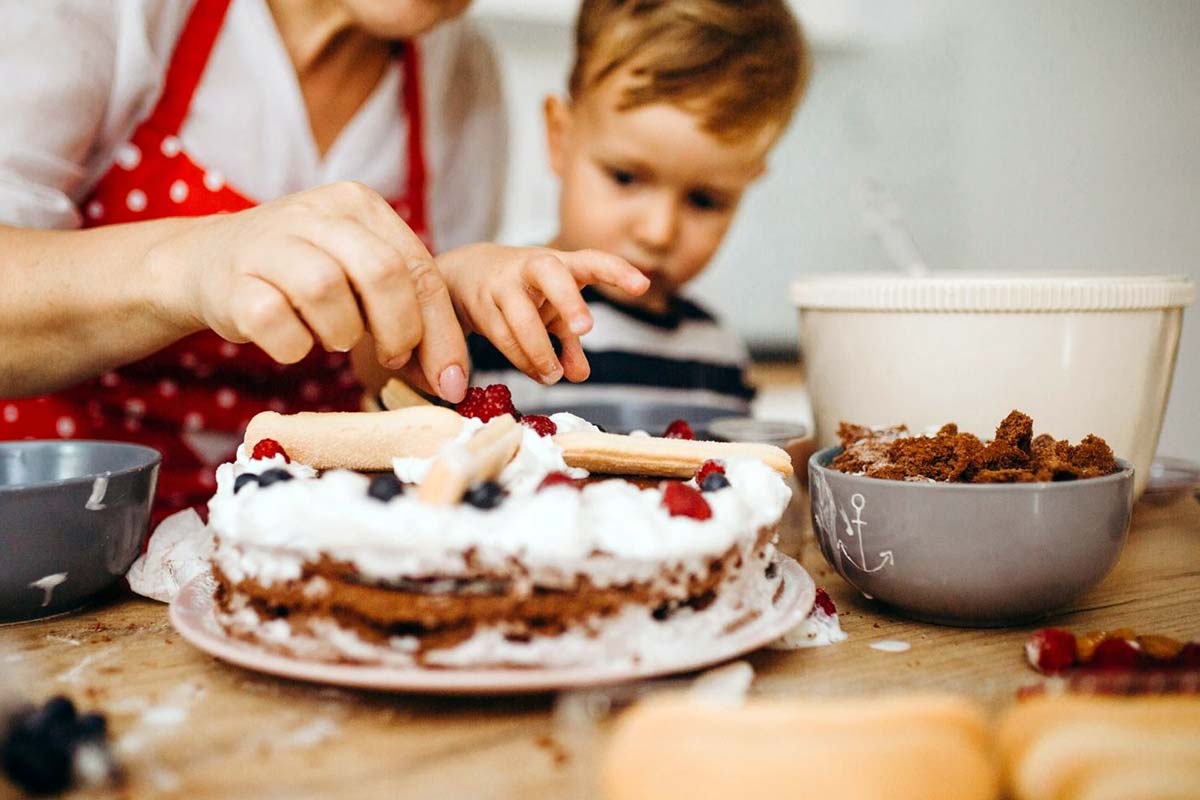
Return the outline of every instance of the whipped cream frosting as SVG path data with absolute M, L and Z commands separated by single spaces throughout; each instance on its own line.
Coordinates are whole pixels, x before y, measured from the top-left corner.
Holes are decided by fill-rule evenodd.
M 602 586 L 650 580 L 662 575 L 664 564 L 678 564 L 688 571 L 703 571 L 710 560 L 736 547 L 748 547 L 761 529 L 777 524 L 792 494 L 786 482 L 772 468 L 752 459 L 732 459 L 725 462 L 730 488 L 704 494 L 714 514 L 708 521 L 670 515 L 662 505 L 662 491 L 615 479 L 589 484 L 581 490 L 561 485 L 535 491 L 547 472 L 562 471 L 581 476 L 587 472 L 568 469 L 554 440 L 526 429 L 517 455 L 499 477 L 510 494 L 496 509 L 482 510 L 466 504 L 435 506 L 421 503 L 411 491 L 384 503 L 367 495 L 368 476 L 340 469 L 318 474 L 306 465 L 285 462 L 282 456 L 254 460 L 241 448 L 236 461 L 217 468 L 217 490 L 210 503 L 210 524 L 218 534 L 217 564 L 233 582 L 251 577 L 263 585 L 299 578 L 304 564 L 325 557 L 352 564 L 367 580 L 383 582 L 434 575 L 470 574 L 481 567 L 508 574 L 515 559 L 537 584 L 571 586 L 579 574 Z M 234 480 L 244 472 L 262 473 L 269 469 L 285 469 L 297 479 L 262 487 L 252 482 L 234 494 Z M 430 459 L 395 459 L 395 473 L 404 481 L 418 480 L 428 470 Z M 596 429 L 587 422 L 567 413 L 552 416 L 560 432 Z M 466 439 L 481 425 L 470 419 L 459 438 Z

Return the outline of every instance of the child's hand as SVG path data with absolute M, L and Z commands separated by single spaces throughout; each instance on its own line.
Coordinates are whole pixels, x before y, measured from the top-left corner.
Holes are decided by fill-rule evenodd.
M 243 212 L 197 219 L 156 246 L 148 262 L 162 285 L 168 311 L 210 329 L 232 342 L 254 342 L 280 363 L 293 363 L 306 356 L 316 340 L 328 351 L 348 352 L 368 331 L 373 337 L 378 360 L 387 368 L 398 369 L 414 356 L 428 385 L 451 403 L 461 400 L 466 388 L 466 344 L 442 276 L 423 244 L 380 195 L 360 184 L 338 183 L 291 195 Z
M 638 296 L 649 288 L 650 280 L 623 259 L 594 249 L 569 252 L 543 248 L 520 248 L 489 244 L 468 245 L 438 256 L 438 261 L 463 327 L 486 336 L 515 367 L 533 379 L 549 385 L 564 377 L 575 382 L 585 380 L 591 371 L 578 339 L 592 328 L 592 318 L 579 290 L 587 284 L 604 283 Z M 562 345 L 561 360 L 555 354 L 548 332 L 558 337 Z

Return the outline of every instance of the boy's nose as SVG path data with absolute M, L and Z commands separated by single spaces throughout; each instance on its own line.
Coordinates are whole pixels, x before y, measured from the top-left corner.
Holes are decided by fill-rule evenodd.
M 673 197 L 664 193 L 651 196 L 639 211 L 634 227 L 634 234 L 639 244 L 649 250 L 660 251 L 669 249 L 674 242 L 678 225 L 678 205 Z

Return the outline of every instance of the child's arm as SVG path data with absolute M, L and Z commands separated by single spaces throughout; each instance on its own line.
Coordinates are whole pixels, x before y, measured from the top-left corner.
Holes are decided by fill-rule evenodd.
M 47 231 L 0 227 L 0 286 L 0 397 L 52 392 L 149 354 L 192 332 L 209 328 L 232 342 L 253 342 L 282 364 L 299 361 L 316 344 L 332 351 L 347 351 L 368 332 L 374 337 L 378 360 L 395 369 L 411 359 L 442 398 L 456 403 L 465 392 L 467 359 L 465 340 L 440 273 L 425 247 L 379 195 L 361 184 L 341 183 L 306 191 L 238 213 L 188 219 L 168 219 L 80 231 Z
M 596 250 L 562 251 L 546 248 L 521 248 L 490 244 L 477 244 L 457 248 L 436 258 L 464 328 L 484 335 L 522 372 L 545 385 L 555 383 L 562 377 L 575 382 L 587 379 L 590 369 L 578 338 L 592 329 L 592 318 L 580 293 L 580 287 L 600 282 L 639 296 L 649 287 L 649 279 L 621 258 Z M 552 333 L 561 341 L 561 363 L 547 334 Z

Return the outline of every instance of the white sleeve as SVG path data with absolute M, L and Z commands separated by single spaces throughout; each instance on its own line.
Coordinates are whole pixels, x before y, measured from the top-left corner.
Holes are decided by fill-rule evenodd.
M 434 241 L 442 252 L 468 243 L 494 240 L 500 224 L 507 160 L 507 134 L 505 110 L 499 68 L 491 42 L 467 20 L 448 25 L 454 29 L 441 53 L 435 53 L 427 89 L 431 167 L 429 202 Z
M 171 0 L 0 0 L 0 224 L 42 228 L 76 228 L 81 222 L 76 205 L 110 165 L 115 148 L 125 141 L 156 100 L 171 49 L 192 2 Z
M 0 223 L 29 227 L 77 228 L 80 222 L 73 199 L 87 177 L 86 165 L 106 113 L 114 71 L 116 22 L 111 3 L 62 0 L 0 0 L 0 76 L 4 76 L 0 97 Z

